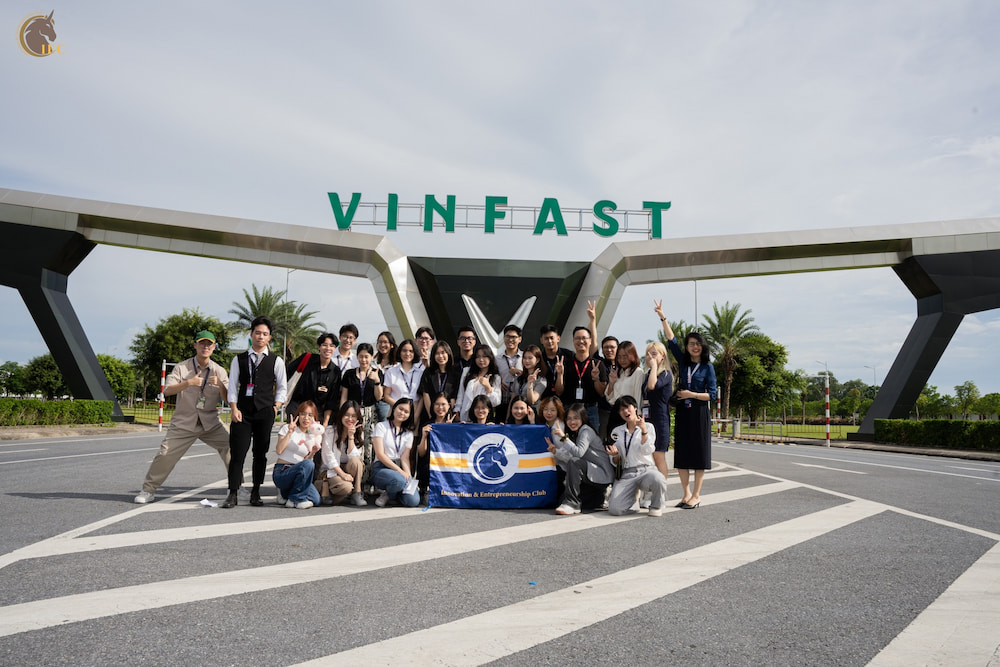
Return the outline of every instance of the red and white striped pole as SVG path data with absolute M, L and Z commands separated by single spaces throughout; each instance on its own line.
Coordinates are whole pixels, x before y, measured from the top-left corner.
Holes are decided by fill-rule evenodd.
M 825 375 L 825 411 L 826 433 L 826 447 L 830 447 L 831 443 L 830 414 L 830 388 L 829 375 L 828 371 Z
M 721 407 L 721 396 L 717 394 L 717 437 L 721 437 L 722 430 Z
M 158 431 L 162 432 L 163 420 L 164 398 L 166 367 L 166 362 L 165 358 L 162 362 L 161 371 L 161 379 L 160 390 L 158 398 L 159 399 L 158 422 Z

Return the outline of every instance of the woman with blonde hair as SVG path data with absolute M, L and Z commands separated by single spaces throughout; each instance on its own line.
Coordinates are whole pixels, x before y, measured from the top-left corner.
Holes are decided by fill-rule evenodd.
M 653 426 L 657 435 L 653 457 L 656 466 L 666 479 L 668 474 L 667 455 L 670 438 L 670 409 L 669 402 L 673 389 L 673 378 L 665 346 L 657 341 L 649 344 L 646 349 L 645 356 L 647 371 L 645 378 L 645 391 L 648 403 L 649 421 Z

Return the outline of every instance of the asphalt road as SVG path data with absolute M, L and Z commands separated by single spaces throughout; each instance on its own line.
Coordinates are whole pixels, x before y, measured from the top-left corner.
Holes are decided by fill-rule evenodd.
M 0 664 L 373 664 L 454 664 L 915 665 L 1000 665 L 1000 463 L 880 452 L 716 441 L 716 468 L 706 475 L 702 508 L 668 511 L 661 517 L 609 517 L 605 512 L 558 518 L 549 511 L 493 511 L 347 507 L 294 510 L 272 505 L 224 510 L 199 504 L 225 498 L 224 468 L 213 451 L 200 444 L 192 448 L 148 507 L 131 504 L 160 439 L 153 433 L 0 442 Z M 672 500 L 680 499 L 676 475 L 668 480 Z

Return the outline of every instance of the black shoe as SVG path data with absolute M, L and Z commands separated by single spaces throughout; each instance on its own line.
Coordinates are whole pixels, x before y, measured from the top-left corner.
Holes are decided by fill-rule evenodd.
M 693 504 L 683 503 L 681 506 L 682 509 L 694 509 L 699 507 L 700 505 L 700 501 L 697 503 Z
M 221 506 L 223 508 L 231 508 L 235 507 L 238 503 L 238 494 L 235 492 L 230 492 L 226 500 Z
M 676 508 L 686 508 L 687 504 L 683 500 L 675 505 Z
M 249 502 L 251 506 L 259 507 L 264 505 L 260 495 L 259 491 L 252 491 L 251 493 Z

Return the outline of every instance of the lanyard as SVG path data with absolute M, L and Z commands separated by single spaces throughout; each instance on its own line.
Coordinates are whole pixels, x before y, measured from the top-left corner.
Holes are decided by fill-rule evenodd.
M 204 396 L 205 387 L 206 387 L 211 368 L 210 364 L 206 365 L 205 373 L 201 387 L 200 393 Z M 199 373 L 196 360 L 192 359 L 192 364 L 194 368 L 195 374 L 198 375 Z
M 443 393 L 445 385 L 447 381 L 448 373 L 446 372 L 437 372 L 437 383 L 438 393 Z
M 691 385 L 692 379 L 694 375 L 700 367 L 701 363 L 700 362 L 692 369 L 689 365 L 687 371 L 687 386 L 688 390 L 692 390 Z
M 631 441 L 634 436 L 634 428 L 633 431 L 625 433 L 625 439 L 624 446 L 626 463 L 628 457 Z
M 402 367 L 400 367 L 407 390 L 407 394 L 408 396 L 412 394 L 412 388 L 413 376 L 415 372 L 415 367 L 411 367 L 411 369 L 409 373 L 402 372 Z
M 401 455 L 401 450 L 400 443 L 399 439 L 402 433 L 402 429 L 397 430 L 397 429 L 394 423 L 390 421 L 390 430 L 392 437 L 396 456 Z
M 583 367 L 582 372 L 576 360 L 574 357 L 574 367 L 576 371 L 578 378 L 578 382 L 582 387 L 582 381 L 583 375 L 586 371 L 592 360 L 591 358 L 588 358 Z
M 339 352 L 333 358 L 334 362 L 343 373 L 346 367 L 350 364 L 351 360 L 350 355 L 343 357 Z
M 551 374 L 554 378 L 556 366 L 559 356 L 557 351 L 556 358 L 550 361 L 546 356 L 545 361 L 549 368 Z

